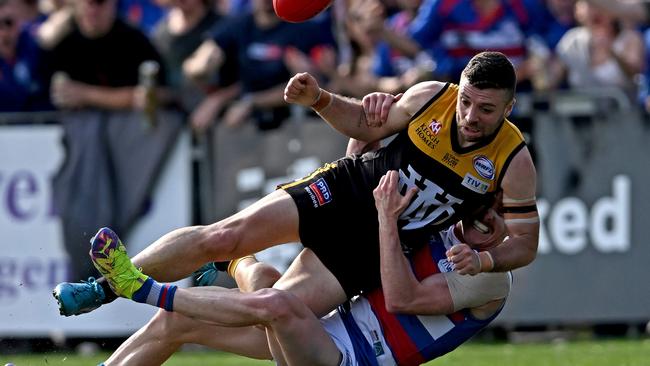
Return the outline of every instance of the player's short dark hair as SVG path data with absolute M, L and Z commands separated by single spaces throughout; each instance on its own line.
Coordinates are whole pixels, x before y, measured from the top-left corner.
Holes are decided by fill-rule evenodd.
M 510 61 L 503 53 L 490 51 L 486 51 L 476 55 L 471 59 L 461 74 L 468 80 L 469 84 L 479 89 L 502 89 L 508 91 L 510 98 L 514 97 L 517 81 L 514 66 Z

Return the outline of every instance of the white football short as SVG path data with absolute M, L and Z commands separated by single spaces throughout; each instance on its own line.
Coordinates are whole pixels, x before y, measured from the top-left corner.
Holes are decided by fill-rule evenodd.
M 351 314 L 365 337 L 374 350 L 379 366 L 392 366 L 397 364 L 384 338 L 380 325 L 367 300 L 362 297 L 357 297 L 351 301 Z M 334 310 L 326 316 L 321 318 L 321 322 L 343 355 L 341 366 L 358 366 L 352 341 L 349 335 L 338 311 Z

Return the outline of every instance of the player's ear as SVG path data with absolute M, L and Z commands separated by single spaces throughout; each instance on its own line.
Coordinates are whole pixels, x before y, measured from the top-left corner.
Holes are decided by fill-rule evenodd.
M 505 116 L 507 118 L 509 117 L 513 109 L 516 102 L 516 98 L 513 97 L 511 101 L 506 105 Z

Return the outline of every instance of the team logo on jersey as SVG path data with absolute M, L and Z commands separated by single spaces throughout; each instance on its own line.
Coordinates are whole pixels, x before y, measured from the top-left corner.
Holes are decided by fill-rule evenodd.
M 493 180 L 495 176 L 495 167 L 493 162 L 483 155 L 478 155 L 473 158 L 473 164 L 475 169 L 480 176 L 489 180 Z
M 309 195 L 315 208 L 316 208 L 325 204 L 331 202 L 332 198 L 329 188 L 327 184 L 323 178 L 319 178 L 319 179 L 304 188 Z
M 477 193 L 482 194 L 487 193 L 489 188 L 489 184 L 483 181 L 467 172 L 462 182 L 462 185 Z
M 431 131 L 436 135 L 441 131 L 442 127 L 442 123 L 438 122 L 437 120 L 433 119 L 428 126 Z
M 434 150 L 439 142 L 439 139 L 436 134 L 432 131 L 431 124 L 427 125 L 424 121 L 420 123 L 414 131 L 417 136 L 425 143 L 427 147 Z

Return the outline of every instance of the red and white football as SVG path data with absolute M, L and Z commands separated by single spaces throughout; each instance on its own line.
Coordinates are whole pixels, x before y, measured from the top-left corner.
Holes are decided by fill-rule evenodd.
M 329 6 L 333 0 L 273 0 L 273 4 L 275 12 L 278 16 L 280 18 L 288 22 L 299 23 L 311 19 Z

